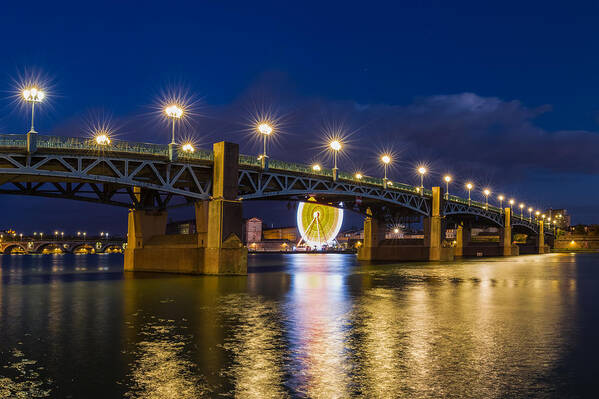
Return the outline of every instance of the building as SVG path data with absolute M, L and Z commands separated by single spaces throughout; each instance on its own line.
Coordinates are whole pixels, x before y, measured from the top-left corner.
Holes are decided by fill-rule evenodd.
M 243 226 L 244 227 L 243 232 L 243 240 L 244 244 L 249 245 L 248 244 L 262 241 L 262 220 L 258 218 L 254 217 L 244 221 Z
M 562 230 L 569 230 L 571 223 L 571 217 L 568 213 L 566 209 L 548 209 L 543 212 L 547 217 L 557 221 L 557 227 Z
M 285 240 L 296 243 L 300 240 L 300 236 L 299 232 L 296 226 L 287 227 L 267 228 L 263 229 L 262 236 L 264 240 Z

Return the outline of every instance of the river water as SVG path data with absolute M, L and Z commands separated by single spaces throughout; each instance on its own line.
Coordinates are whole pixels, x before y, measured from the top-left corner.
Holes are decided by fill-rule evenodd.
M 353 255 L 341 254 L 250 255 L 248 277 L 181 276 L 122 272 L 122 255 L 109 255 L 86 255 L 0 256 L 0 398 L 24 397 L 79 398 L 191 398 L 214 397 L 262 398 L 308 397 L 313 398 L 513 398 L 595 397 L 599 381 L 594 373 L 599 353 L 597 341 L 599 322 L 599 254 L 556 254 L 468 260 L 450 263 L 425 264 L 413 263 L 377 265 L 359 264 Z

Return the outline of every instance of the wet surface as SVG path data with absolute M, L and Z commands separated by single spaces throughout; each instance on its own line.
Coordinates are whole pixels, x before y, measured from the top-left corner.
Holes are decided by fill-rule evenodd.
M 0 398 L 71 397 L 191 398 L 214 397 L 267 398 L 298 397 L 325 398 L 365 397 L 400 398 L 515 397 L 593 397 L 597 384 L 593 372 L 599 349 L 595 336 L 599 321 L 599 256 L 561 254 L 481 259 L 453 263 L 360 265 L 352 254 L 251 255 L 248 277 L 181 276 L 122 272 L 122 255 L 0 256 Z

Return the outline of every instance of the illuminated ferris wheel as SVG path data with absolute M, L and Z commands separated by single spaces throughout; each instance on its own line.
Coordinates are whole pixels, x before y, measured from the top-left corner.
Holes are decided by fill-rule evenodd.
M 335 243 L 336 237 L 340 231 L 343 219 L 343 210 L 341 209 L 310 202 L 300 202 L 297 212 L 297 224 L 301 237 L 298 247 L 303 243 L 308 246 L 320 248 L 324 246 L 329 246 Z

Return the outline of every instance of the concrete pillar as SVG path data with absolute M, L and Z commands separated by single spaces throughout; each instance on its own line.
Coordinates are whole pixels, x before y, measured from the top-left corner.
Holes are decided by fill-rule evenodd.
M 244 248 L 241 238 L 242 224 L 242 203 L 237 199 L 238 189 L 238 168 L 239 148 L 238 144 L 223 142 L 213 144 L 214 158 L 212 188 L 213 192 L 208 211 L 208 226 L 206 234 L 206 244 L 204 269 L 207 274 L 247 274 L 247 248 Z
M 440 187 L 432 187 L 432 201 L 431 216 L 427 218 L 424 218 L 424 234 L 425 246 L 429 247 L 429 260 L 441 260 L 441 254 L 442 224 L 440 211 L 441 207 L 442 194 Z
M 503 256 L 512 256 L 512 241 L 511 218 L 511 208 L 506 207 L 504 211 L 504 219 L 503 242 Z
M 167 215 L 167 211 L 156 211 L 134 210 L 130 210 L 128 217 L 128 240 L 124 258 L 125 270 L 134 270 L 134 254 L 136 250 L 143 249 L 145 245 L 152 237 L 164 235 L 166 231 Z
M 540 219 L 539 223 L 538 242 L 538 253 L 540 254 L 544 254 L 545 252 L 544 232 L 544 221 Z
M 372 217 L 372 213 L 369 208 L 367 211 L 367 216 L 364 221 L 364 239 L 363 244 L 358 251 L 358 260 L 372 260 L 376 257 L 374 253 L 380 242 L 385 238 L 386 229 L 385 224 Z
M 463 252 L 464 246 L 470 242 L 471 236 L 471 229 L 469 225 L 467 227 L 463 222 L 458 225 L 456 231 L 456 235 L 455 256 L 463 256 Z
M 198 247 L 205 248 L 207 244 L 207 240 L 209 213 L 209 201 L 199 201 L 195 203 L 195 208 L 196 230 L 198 238 Z

